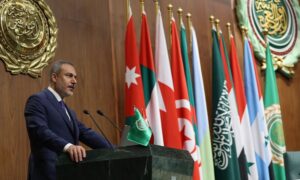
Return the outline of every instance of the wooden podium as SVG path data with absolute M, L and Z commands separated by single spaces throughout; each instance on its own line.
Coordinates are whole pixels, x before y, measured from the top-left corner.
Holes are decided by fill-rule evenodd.
M 151 180 L 149 179 L 158 180 L 188 180 L 192 179 L 193 169 L 193 159 L 187 151 L 174 149 L 155 145 L 150 145 L 146 147 L 137 145 L 131 146 L 113 149 L 103 149 L 87 151 L 87 156 L 85 160 L 79 163 L 72 162 L 66 154 L 60 156 L 57 163 L 57 180 L 101 180 Z

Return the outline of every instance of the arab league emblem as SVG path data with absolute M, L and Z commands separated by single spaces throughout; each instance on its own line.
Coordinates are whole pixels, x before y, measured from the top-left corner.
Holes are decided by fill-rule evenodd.
M 300 45 L 299 31 L 300 23 L 300 9 L 298 0 L 238 0 L 237 2 L 236 11 L 240 25 L 245 26 L 248 30 L 248 35 L 253 46 L 256 57 L 261 60 L 263 69 L 266 67 L 265 62 L 265 50 L 266 44 L 263 33 L 264 29 L 268 30 L 268 40 L 273 58 L 273 62 L 274 68 L 288 77 L 292 77 L 294 73 L 294 64 L 297 63 L 300 53 L 299 49 Z
M 40 76 L 43 68 L 47 66 L 49 61 L 53 58 L 57 44 L 57 24 L 52 12 L 46 3 L 42 0 L 4 0 L 0 2 L 0 14 L 1 18 L 0 35 L 0 59 L 4 62 L 7 71 L 11 72 L 11 74 L 27 74 L 36 78 Z

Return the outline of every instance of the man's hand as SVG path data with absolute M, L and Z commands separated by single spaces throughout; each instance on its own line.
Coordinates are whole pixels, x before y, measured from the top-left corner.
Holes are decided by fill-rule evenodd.
M 86 156 L 86 151 L 82 146 L 76 145 L 71 145 L 66 151 L 69 155 L 71 160 L 77 162 L 82 161 Z

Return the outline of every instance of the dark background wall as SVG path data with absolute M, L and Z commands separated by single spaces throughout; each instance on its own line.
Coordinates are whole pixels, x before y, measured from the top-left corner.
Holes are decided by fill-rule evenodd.
M 122 126 L 124 117 L 124 50 L 124 39 L 126 24 L 126 1 L 114 0 L 90 0 L 86 1 L 72 0 L 45 0 L 55 15 L 59 28 L 57 49 L 55 59 L 66 59 L 71 61 L 77 66 L 78 80 L 78 86 L 73 97 L 67 98 L 67 104 L 76 111 L 79 118 L 88 126 L 95 128 L 89 119 L 81 111 L 86 108 L 96 116 L 95 110 L 100 109 Z M 26 179 L 27 173 L 27 161 L 30 150 L 23 113 L 26 100 L 28 96 L 48 86 L 48 66 L 43 72 L 41 78 L 35 79 L 25 75 L 13 76 L 5 70 L 4 64 L 0 62 L 0 128 L 0 180 L 7 180 Z M 221 27 L 227 40 L 226 22 L 232 22 L 240 59 L 242 61 L 241 37 L 234 11 L 231 6 L 231 0 L 204 0 L 200 1 L 192 0 L 171 0 L 169 1 L 161 1 L 161 8 L 167 39 L 168 37 L 168 19 L 167 4 L 172 3 L 174 7 L 174 16 L 178 23 L 176 10 L 180 7 L 184 10 L 184 15 L 189 11 L 192 15 L 192 20 L 197 33 L 205 88 L 209 113 L 211 113 L 212 90 L 211 63 L 211 38 L 209 16 L 213 15 L 221 20 Z M 300 91 L 300 73 L 296 65 L 294 78 L 290 80 L 285 79 L 281 75 L 277 75 L 277 81 L 279 89 L 287 148 L 289 150 L 300 150 L 300 145 L 297 141 L 300 137 L 299 129 L 300 125 L 298 113 L 300 106 L 297 96 Z M 149 0 L 145 4 L 151 34 L 152 44 L 154 43 L 155 13 L 154 3 Z M 118 143 L 120 134 L 106 122 L 97 117 L 107 136 L 114 143 Z M 132 9 L 135 19 L 137 38 L 139 40 L 140 15 L 139 0 L 132 1 Z M 262 88 L 264 80 L 263 73 L 260 73 Z

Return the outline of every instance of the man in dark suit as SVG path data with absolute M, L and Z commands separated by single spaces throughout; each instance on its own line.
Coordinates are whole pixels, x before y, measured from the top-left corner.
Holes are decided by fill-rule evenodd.
M 86 156 L 85 148 L 79 145 L 79 141 L 80 141 L 92 148 L 109 148 L 110 146 L 104 139 L 104 138 L 89 128 L 85 127 L 77 118 L 75 112 L 68 108 L 64 103 L 64 98 L 72 95 L 77 83 L 75 67 L 70 62 L 64 61 L 57 61 L 52 66 L 50 72 L 50 83 L 49 87 L 40 92 L 29 97 L 25 109 L 25 116 L 28 134 L 30 140 L 31 152 L 29 162 L 28 180 L 56 180 L 56 170 L 55 166 L 58 156 L 63 152 L 68 153 L 71 159 L 76 162 L 82 161 Z

